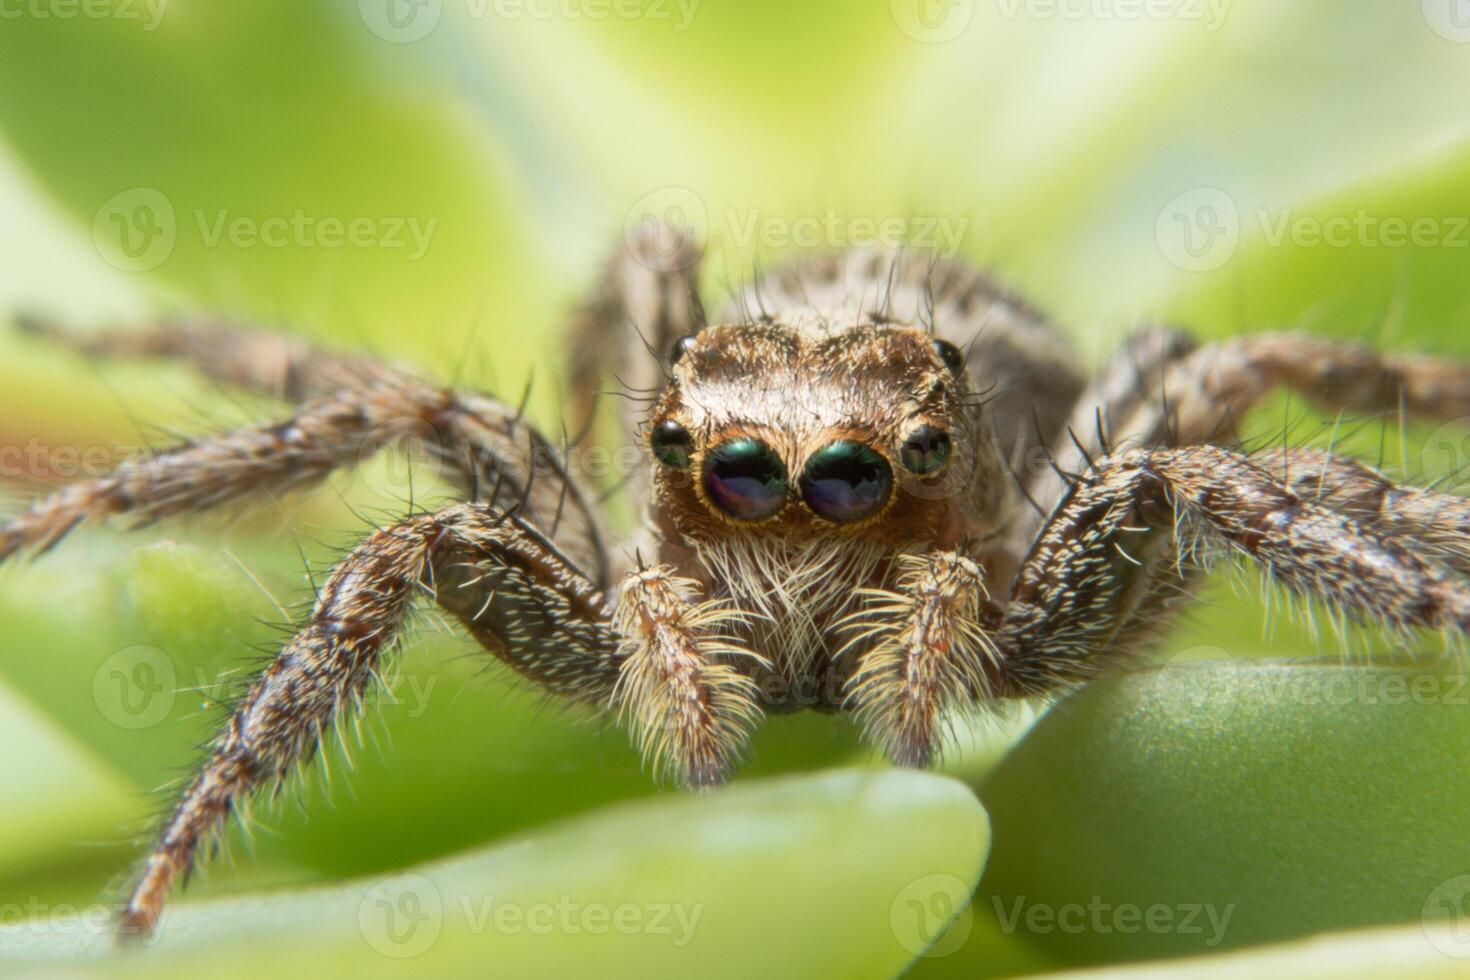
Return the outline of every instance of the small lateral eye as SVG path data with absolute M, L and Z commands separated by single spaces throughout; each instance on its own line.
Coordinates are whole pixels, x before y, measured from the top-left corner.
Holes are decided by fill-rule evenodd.
M 694 347 L 696 340 L 696 334 L 688 334 L 676 340 L 670 352 L 669 357 L 671 365 L 678 363 L 685 353 Z
M 933 348 L 950 371 L 955 374 L 959 374 L 963 372 L 965 359 L 963 354 L 958 347 L 948 341 L 940 339 L 933 341 Z
M 940 470 L 948 463 L 952 449 L 950 437 L 945 431 L 928 425 L 923 425 L 911 433 L 900 448 L 900 460 L 905 468 L 918 475 L 930 475 Z
M 659 423 L 653 428 L 650 438 L 651 449 L 658 460 L 665 465 L 677 469 L 687 469 L 691 462 L 692 438 L 689 432 L 678 422 L 671 419 Z

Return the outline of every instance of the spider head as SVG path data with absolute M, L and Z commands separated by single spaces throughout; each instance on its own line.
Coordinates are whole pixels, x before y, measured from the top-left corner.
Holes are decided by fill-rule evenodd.
M 974 404 L 961 352 L 922 329 L 884 325 L 831 331 L 767 324 L 710 327 L 680 340 L 671 355 L 670 382 L 655 404 L 646 432 L 653 459 L 656 516 L 671 523 L 681 536 L 698 541 L 769 533 L 796 540 L 820 535 L 858 537 L 894 544 L 941 541 L 962 532 L 974 482 L 994 475 L 980 472 L 976 460 L 992 458 L 977 445 Z

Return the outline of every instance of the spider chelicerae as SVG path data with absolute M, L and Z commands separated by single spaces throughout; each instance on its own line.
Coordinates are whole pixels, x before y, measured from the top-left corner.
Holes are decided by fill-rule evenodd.
M 952 711 L 1056 694 L 1143 652 L 1188 601 L 1212 554 L 1243 555 L 1291 590 L 1379 627 L 1470 629 L 1470 501 L 1394 482 L 1355 459 L 1308 447 L 1239 453 L 1237 423 L 1266 393 L 1285 385 L 1330 411 L 1470 417 L 1470 364 L 1418 354 L 1389 356 L 1310 335 L 1261 333 L 1204 345 L 1163 326 L 1142 329 L 1090 380 L 1061 332 L 971 266 L 914 251 L 852 250 L 781 266 L 737 293 L 721 316 L 707 319 L 698 289 L 699 243 L 656 224 L 632 234 L 572 323 L 570 375 L 583 413 L 612 376 L 632 390 L 625 421 L 646 454 L 631 483 L 647 502 L 645 525 L 625 546 L 611 547 L 593 496 L 558 444 L 536 432 L 516 408 L 479 393 L 445 389 L 394 366 L 252 331 L 168 321 L 142 330 L 70 332 L 32 318 L 25 326 L 91 354 L 178 357 L 214 379 L 270 393 L 299 406 L 288 420 L 191 442 L 122 463 L 110 476 L 69 485 L 0 526 L 0 557 L 49 548 L 78 525 L 117 514 L 143 523 L 310 484 L 406 436 L 426 437 L 467 502 L 406 518 L 365 538 L 332 570 L 305 621 L 238 701 L 166 820 L 123 909 L 121 932 L 152 932 L 170 893 L 248 795 L 279 782 L 315 754 L 323 731 L 361 699 L 420 596 L 436 602 L 494 656 L 547 693 L 617 713 L 648 760 L 683 785 L 709 787 L 727 779 L 762 714 L 807 709 L 854 712 L 867 738 L 898 765 L 929 763 Z

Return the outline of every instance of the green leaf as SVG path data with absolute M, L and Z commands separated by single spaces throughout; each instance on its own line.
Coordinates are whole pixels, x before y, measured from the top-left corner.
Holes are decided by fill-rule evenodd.
M 968 926 L 963 900 L 983 868 L 989 836 L 985 813 L 966 786 L 946 778 L 907 771 L 847 771 L 734 786 L 708 795 L 626 805 L 506 844 L 390 876 L 309 890 L 177 905 L 149 950 L 118 953 L 84 915 L 62 921 L 44 916 L 0 932 L 0 949 L 13 966 L 36 972 L 48 965 L 69 975 L 258 977 L 279 972 L 320 977 L 397 975 L 411 959 L 415 976 L 810 976 L 890 977 L 920 953 L 952 917 L 960 930 Z
M 991 776 L 981 793 L 993 818 L 997 845 L 976 906 L 982 915 L 1068 960 L 1081 963 L 1197 953 L 1297 937 L 1317 931 L 1416 921 L 1455 913 L 1470 891 L 1470 836 L 1464 833 L 1464 814 L 1470 811 L 1470 722 L 1465 666 L 1343 666 L 1334 662 L 1182 662 L 1098 682 L 1053 710 Z
M 462 329 L 486 301 L 485 269 L 532 284 L 538 275 L 518 240 L 495 140 L 454 105 L 452 76 L 411 49 L 374 38 L 354 4 L 321 6 L 266 0 L 226 12 L 197 3 L 161 4 L 156 24 L 125 17 L 19 17 L 0 36 L 0 85 L 45 97 L 0 99 L 0 128 L 109 264 L 149 282 L 166 284 L 193 302 L 269 321 L 280 316 L 341 339 L 368 341 L 380 352 L 423 351 L 417 332 L 451 321 Z M 509 319 L 526 311 L 500 301 L 495 313 Z
M 30 872 L 52 850 L 75 855 L 77 840 L 95 840 L 99 830 L 114 828 L 133 815 L 125 805 L 130 787 L 92 753 L 61 732 L 41 712 L 5 687 L 0 685 L 0 744 L 24 749 L 6 754 L 0 788 L 0 873 L 8 879 Z M 114 851 L 116 860 L 124 859 Z
M 1456 980 L 1465 976 L 1470 946 L 1461 928 L 1449 922 L 1433 921 L 1421 927 L 1405 927 L 1323 935 L 1297 942 L 1277 944 L 1229 954 L 1170 961 L 1162 964 L 1128 965 L 1110 969 L 1091 969 L 1075 973 L 1048 973 L 1036 980 L 1063 980 L 1064 976 L 1085 980 L 1168 980 L 1185 975 L 1193 980 L 1255 980 L 1260 977 L 1291 977 L 1298 980 Z

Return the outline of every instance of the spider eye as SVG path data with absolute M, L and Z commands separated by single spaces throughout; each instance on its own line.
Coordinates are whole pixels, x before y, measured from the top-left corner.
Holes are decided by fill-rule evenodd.
M 787 473 L 779 456 L 766 443 L 750 438 L 737 438 L 724 443 L 709 452 L 704 462 L 703 483 L 708 498 L 722 510 L 734 518 L 745 521 L 758 521 L 774 515 L 785 505 Z
M 964 356 L 958 347 L 946 340 L 934 340 L 932 346 L 935 351 L 949 370 L 956 375 L 962 373 L 965 361 Z
M 803 499 L 817 515 L 837 523 L 844 523 L 863 519 L 878 511 L 888 498 L 892 482 L 892 471 L 887 461 L 872 449 L 858 442 L 844 440 L 832 443 L 813 454 L 807 463 L 800 482 Z
M 905 468 L 918 475 L 930 475 L 943 468 L 949 460 L 952 449 L 950 437 L 945 431 L 928 425 L 922 425 L 908 436 L 900 450 L 900 460 Z
M 687 334 L 676 341 L 673 346 L 670 353 L 669 358 L 671 365 L 678 363 L 685 353 L 694 347 L 696 340 L 696 334 Z
M 653 428 L 650 439 L 651 448 L 656 458 L 665 465 L 677 469 L 686 469 L 690 464 L 692 445 L 693 440 L 690 434 L 681 424 L 673 420 L 666 420 L 659 423 Z

